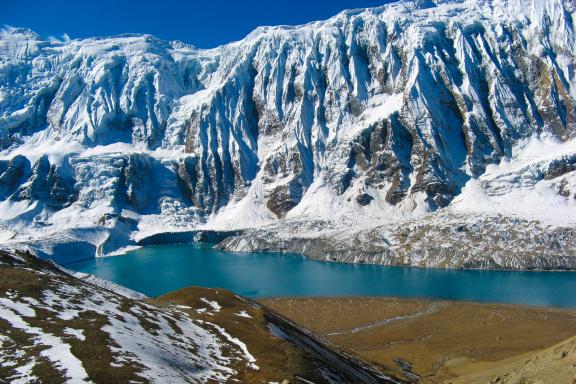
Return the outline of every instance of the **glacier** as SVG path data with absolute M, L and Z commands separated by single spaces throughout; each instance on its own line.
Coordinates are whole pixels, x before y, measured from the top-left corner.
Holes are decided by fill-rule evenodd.
M 178 41 L 163 41 L 147 34 L 68 40 L 44 39 L 28 29 L 5 27 L 0 33 L 0 240 L 4 247 L 23 247 L 60 262 L 119 253 L 160 233 L 239 231 L 217 245 L 225 249 L 294 251 L 325 260 L 439 267 L 547 269 L 576 269 L 576 57 L 574 28 L 576 4 L 575 0 L 405 0 L 374 8 L 344 11 L 330 19 L 299 26 L 260 27 L 241 40 L 206 51 Z

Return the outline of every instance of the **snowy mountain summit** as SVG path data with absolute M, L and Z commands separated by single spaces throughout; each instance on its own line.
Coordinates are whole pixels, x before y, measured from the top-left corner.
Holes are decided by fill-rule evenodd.
M 243 40 L 205 51 L 179 42 L 166 42 L 145 34 L 63 41 L 45 40 L 29 30 L 7 28 L 0 32 L 0 235 L 5 244 L 28 244 L 48 255 L 62 253 L 65 245 L 76 254 L 108 255 L 158 232 L 237 229 L 245 231 L 220 245 L 231 250 L 283 249 L 331 260 L 438 266 L 537 268 L 576 268 L 576 2 L 572 0 L 425 0 L 396 2 L 376 8 L 345 11 L 328 20 L 299 26 L 259 27 Z

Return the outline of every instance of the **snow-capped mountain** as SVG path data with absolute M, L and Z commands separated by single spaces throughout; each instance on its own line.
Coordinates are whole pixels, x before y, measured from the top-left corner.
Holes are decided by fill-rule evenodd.
M 377 262 L 443 266 L 418 247 L 400 251 L 398 230 L 404 223 L 461 225 L 473 221 L 474 226 L 508 232 L 511 224 L 526 238 L 515 250 L 529 249 L 535 233 L 546 235 L 564 227 L 559 253 L 544 255 L 546 259 L 575 254 L 576 246 L 576 89 L 575 4 L 574 0 L 430 0 L 397 2 L 376 8 L 343 12 L 328 20 L 295 27 L 260 27 L 241 41 L 204 51 L 180 42 L 166 42 L 144 34 L 66 41 L 44 40 L 29 30 L 6 28 L 0 34 L 0 223 L 4 241 L 34 243 L 52 254 L 57 244 L 89 244 L 83 252 L 107 254 L 157 232 L 208 229 L 262 229 L 270 241 L 279 233 L 284 241 L 303 227 L 319 236 L 326 227 L 352 233 L 378 232 L 362 248 L 375 247 L 380 253 Z M 240 237 L 228 242 L 229 249 L 262 249 L 256 242 Z M 432 235 L 440 248 L 461 250 L 467 248 Z M 282 248 L 278 241 L 266 242 L 266 249 Z M 576 266 L 573 257 L 555 267 Z

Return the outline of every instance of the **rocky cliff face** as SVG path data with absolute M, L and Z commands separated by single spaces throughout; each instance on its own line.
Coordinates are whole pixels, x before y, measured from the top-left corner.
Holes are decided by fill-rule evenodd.
M 28 30 L 5 29 L 0 37 L 0 184 L 3 237 L 14 241 L 64 236 L 86 239 L 102 254 L 150 233 L 197 228 L 246 228 L 308 218 L 380 224 L 422 217 L 438 212 L 483 207 L 482 213 L 504 212 L 555 225 L 572 225 L 576 219 L 557 222 L 557 211 L 534 213 L 531 207 L 552 203 L 558 210 L 575 213 L 574 141 L 576 134 L 575 2 L 568 0 L 439 0 L 424 2 L 402 1 L 377 8 L 344 12 L 328 20 L 295 27 L 262 27 L 240 41 L 210 50 L 200 50 L 179 42 L 164 42 L 146 34 L 67 41 L 45 41 Z M 517 194 L 532 201 L 531 206 L 511 208 L 503 198 Z M 518 168 L 505 171 L 508 164 L 518 164 Z

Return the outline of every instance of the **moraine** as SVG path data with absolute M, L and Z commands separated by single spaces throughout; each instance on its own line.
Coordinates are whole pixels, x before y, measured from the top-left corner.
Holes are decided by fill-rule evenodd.
M 553 307 L 576 308 L 576 296 L 558 293 L 576 291 L 576 272 L 518 272 L 487 270 L 427 269 L 418 268 L 319 262 L 295 254 L 277 253 L 241 253 L 220 251 L 206 245 L 192 244 L 147 246 L 116 257 L 97 258 L 65 265 L 67 268 L 95 275 L 151 296 L 156 296 L 191 285 L 228 289 L 242 295 L 257 298 L 280 296 L 382 296 L 417 297 L 452 300 L 509 303 Z

